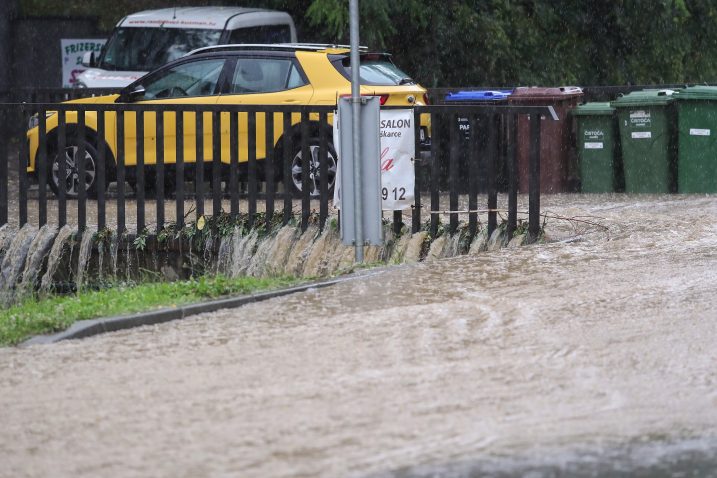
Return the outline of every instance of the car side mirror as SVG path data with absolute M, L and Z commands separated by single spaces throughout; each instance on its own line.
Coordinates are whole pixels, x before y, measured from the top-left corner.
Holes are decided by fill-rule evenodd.
M 87 67 L 95 67 L 96 65 L 95 57 L 94 52 L 85 52 L 82 57 L 82 61 L 81 62 L 82 66 Z
M 130 91 L 128 95 L 129 97 L 130 102 L 138 101 L 144 98 L 145 92 L 146 92 L 145 88 L 141 85 L 137 85 L 135 88 Z

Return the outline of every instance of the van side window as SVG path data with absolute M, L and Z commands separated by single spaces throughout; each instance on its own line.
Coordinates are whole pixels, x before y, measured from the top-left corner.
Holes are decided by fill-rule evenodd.
M 281 91 L 302 86 L 305 82 L 293 62 L 289 59 L 249 58 L 239 58 L 237 63 L 232 85 L 231 93 L 238 94 L 264 93 Z
M 231 32 L 229 44 L 254 44 L 277 43 L 286 43 L 291 42 L 291 31 L 289 25 L 262 25 L 264 26 L 249 27 L 237 29 Z
M 180 64 L 164 71 L 158 76 L 151 78 L 143 85 L 145 89 L 144 100 L 166 98 L 174 98 L 192 96 L 207 96 L 215 94 L 217 83 L 225 62 L 225 59 L 207 59 Z

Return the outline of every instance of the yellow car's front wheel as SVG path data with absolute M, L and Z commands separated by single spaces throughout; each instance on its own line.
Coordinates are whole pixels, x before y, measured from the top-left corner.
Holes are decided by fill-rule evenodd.
M 80 188 L 84 188 L 88 197 L 96 197 L 98 188 L 97 175 L 97 168 L 98 154 L 94 145 L 86 141 L 81 141 L 75 138 L 68 138 L 68 143 L 62 152 L 54 152 L 50 154 L 49 177 L 49 185 L 55 195 L 59 196 L 60 188 L 64 187 L 66 198 L 78 198 Z M 80 160 L 85 168 L 81 178 L 80 165 Z M 80 157 L 80 149 L 84 149 L 84 154 Z M 64 162 L 64 171 L 61 170 Z

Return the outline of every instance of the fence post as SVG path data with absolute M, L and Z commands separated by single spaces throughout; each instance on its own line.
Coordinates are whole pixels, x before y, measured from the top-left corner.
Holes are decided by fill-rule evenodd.
M 319 218 L 320 229 L 323 230 L 328 216 L 329 184 L 328 151 L 327 128 L 328 124 L 326 112 L 321 112 L 319 116 L 319 177 L 321 178 L 320 187 L 320 205 Z M 336 188 L 336 175 L 334 179 Z
M 117 161 L 116 166 L 117 178 L 117 234 L 120 238 L 126 229 L 125 218 L 125 196 L 124 192 L 125 172 L 125 153 L 126 149 L 125 138 L 125 110 L 121 110 L 117 112 Z
M 498 135 L 497 114 L 489 114 L 487 120 L 489 130 L 487 163 L 487 176 L 488 182 L 487 186 L 488 192 L 488 237 L 490 237 L 497 228 L 497 176 L 496 167 L 498 151 Z
M 420 121 L 420 111 L 418 108 L 414 108 L 414 126 L 416 130 L 414 146 L 414 173 L 415 177 L 414 192 L 414 204 L 412 210 L 412 233 L 416 233 L 420 230 L 421 214 L 421 183 L 423 166 L 422 162 L 421 153 L 420 130 L 421 130 Z
M 508 184 L 508 214 L 507 235 L 508 239 L 512 238 L 517 226 L 517 204 L 518 190 L 517 167 L 517 151 L 515 143 L 517 136 L 517 119 L 515 114 L 509 112 L 507 126 L 508 143 L 507 160 Z
M 6 108 L 0 108 L 0 226 L 7 224 L 8 220 L 8 191 L 9 187 L 8 166 L 9 161 L 7 143 L 11 136 L 10 128 L 7 126 L 8 122 L 8 116 Z M 0 100 L 4 100 L 1 95 Z
M 530 147 L 529 192 L 529 216 L 528 241 L 532 243 L 538 239 L 540 228 L 540 143 L 541 115 L 533 112 L 530 116 L 530 132 L 531 136 Z
M 137 212 L 137 233 L 141 234 L 145 227 L 145 182 L 144 165 L 145 161 L 144 154 L 144 138 L 145 134 L 144 121 L 144 111 L 140 110 L 136 112 L 137 117 L 136 122 L 136 145 L 137 149 L 135 177 L 135 192 Z
M 176 153 L 175 158 L 175 197 L 176 219 L 176 223 L 179 228 L 184 227 L 184 110 L 179 110 L 174 114 L 176 115 L 175 128 L 175 135 L 176 139 L 175 144 Z
M 440 169 L 438 149 L 438 143 L 440 139 L 439 131 L 441 125 L 439 125 L 440 121 L 445 120 L 444 115 L 439 115 L 431 112 L 431 123 L 433 131 L 433 136 L 431 146 L 431 163 L 430 190 L 431 198 L 430 202 L 431 214 L 430 234 L 434 238 L 436 237 L 439 223 L 439 209 L 440 205 L 439 186 L 439 179 Z

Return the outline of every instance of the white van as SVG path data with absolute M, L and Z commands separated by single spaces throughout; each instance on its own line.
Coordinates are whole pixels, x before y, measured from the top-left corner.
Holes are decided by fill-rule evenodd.
M 76 87 L 101 88 L 118 88 L 123 87 L 162 65 L 198 48 L 220 44 L 258 43 L 293 43 L 297 41 L 295 26 L 290 15 L 285 12 L 260 9 L 233 7 L 179 7 L 145 11 L 128 15 L 118 23 L 98 57 L 91 51 L 83 56 L 83 66 L 89 68 L 78 76 Z

